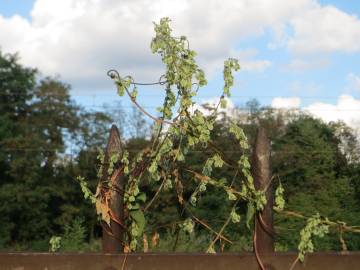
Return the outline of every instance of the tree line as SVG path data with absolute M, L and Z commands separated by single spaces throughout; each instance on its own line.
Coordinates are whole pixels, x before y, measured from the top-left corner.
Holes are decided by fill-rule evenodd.
M 64 239 L 63 250 L 98 250 L 101 230 L 93 206 L 84 200 L 83 195 L 75 179 L 80 175 L 87 179 L 92 190 L 96 189 L 98 179 L 97 172 L 99 164 L 97 158 L 98 149 L 105 147 L 110 123 L 118 123 L 119 127 L 129 130 L 124 139 L 124 146 L 131 154 L 151 144 L 151 127 L 136 110 L 127 118 L 120 105 L 117 111 L 106 110 L 99 112 L 87 110 L 74 102 L 70 95 L 70 86 L 58 78 L 46 77 L 41 79 L 38 70 L 21 65 L 17 55 L 0 54 L 0 248 L 4 250 L 48 250 L 51 236 L 62 235 Z M 274 184 L 281 182 L 285 189 L 286 204 L 292 209 L 311 215 L 319 213 L 334 220 L 340 220 L 353 225 L 360 224 L 360 163 L 358 138 L 353 130 L 343 122 L 327 123 L 301 111 L 279 110 L 261 106 L 255 99 L 247 102 L 247 112 L 238 112 L 234 118 L 245 131 L 251 146 L 259 125 L 265 127 L 272 142 L 272 153 L 271 158 Z M 181 231 L 176 221 L 183 220 L 185 214 L 176 203 L 176 193 L 168 186 L 168 192 L 155 200 L 148 215 L 147 237 L 153 240 L 153 249 L 160 251 L 201 251 L 207 246 L 209 241 L 201 226 L 195 226 L 194 234 L 187 234 Z M 201 220 L 216 230 L 220 229 L 230 209 L 224 194 L 214 190 L 203 195 L 192 212 Z M 304 221 L 276 216 L 275 222 L 277 250 L 294 250 L 298 241 L 298 236 L 293 234 L 304 225 Z M 224 115 L 215 123 L 213 139 L 231 157 L 239 157 L 243 151 L 234 143 L 234 139 L 227 131 L 226 127 L 229 116 Z M 224 233 L 234 244 L 230 246 L 224 245 L 224 250 L 251 250 L 252 246 L 244 219 L 240 223 L 230 225 Z M 345 247 L 350 250 L 360 250 L 360 236 L 349 234 L 343 239 L 336 236 L 328 236 L 317 243 L 322 250 L 338 250 Z M 208 157 L 194 148 L 187 160 L 193 167 L 205 161 Z M 150 199 L 156 192 L 158 186 L 144 183 L 142 188 Z M 190 199 L 193 182 L 189 180 L 184 187 L 184 199 Z M 225 173 L 215 172 L 214 176 L 219 179 L 231 177 Z M 69 157 L 69 144 L 76 145 L 75 154 Z M 247 205 L 240 205 L 240 214 L 245 214 Z

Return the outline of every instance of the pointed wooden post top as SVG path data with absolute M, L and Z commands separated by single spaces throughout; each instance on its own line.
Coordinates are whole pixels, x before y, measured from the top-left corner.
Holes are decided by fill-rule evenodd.
M 121 157 L 123 152 L 121 142 L 120 133 L 116 125 L 112 125 L 110 132 L 109 138 L 106 149 L 106 156 L 107 154 L 110 158 L 113 153 L 118 153 Z

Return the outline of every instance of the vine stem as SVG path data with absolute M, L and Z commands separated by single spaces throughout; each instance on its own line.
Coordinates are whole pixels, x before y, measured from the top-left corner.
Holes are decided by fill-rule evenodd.
M 191 212 L 189 208 L 185 206 L 186 209 L 190 214 L 193 219 L 201 225 L 216 235 L 217 238 L 220 238 L 227 242 L 231 244 L 233 244 L 233 242 L 224 236 L 223 237 L 222 232 L 217 232 L 204 222 L 198 218 Z
M 220 236 L 223 232 L 229 223 L 231 219 L 231 215 L 229 215 L 229 216 L 225 222 L 215 238 L 210 244 L 207 249 L 207 252 L 209 252 L 209 250 L 213 247 L 217 240 L 219 240 Z M 231 211 L 233 211 L 234 210 L 236 206 L 239 201 L 238 199 L 234 204 Z
M 159 118 L 156 117 L 152 115 L 148 112 L 140 105 L 138 103 L 131 95 L 127 88 L 125 88 L 127 93 L 129 96 L 132 102 L 139 110 L 150 118 L 154 120 L 154 121 L 159 123 L 160 122 L 165 123 L 170 125 L 174 125 L 174 122 L 172 122 Z
M 328 220 L 321 220 L 322 223 L 327 225 L 332 226 L 341 227 L 343 230 L 344 231 L 356 233 L 360 233 L 360 229 L 357 229 L 355 228 L 359 226 L 349 226 L 336 222 Z M 295 212 L 286 210 L 281 210 L 274 208 L 274 211 L 280 214 L 282 214 L 287 216 L 291 216 L 303 219 L 307 219 L 310 218 L 300 213 Z
M 343 230 L 340 226 L 339 229 L 339 239 L 342 247 L 342 251 L 345 252 L 348 250 L 347 247 L 346 243 L 343 237 Z
M 128 87 L 125 87 L 125 90 L 131 101 L 141 112 L 156 122 L 160 123 L 159 122 L 168 124 L 172 125 L 175 123 L 162 119 L 158 118 L 154 116 L 145 110 L 136 100 L 131 94 L 129 91 Z M 121 81 L 121 78 L 119 74 L 116 70 L 110 70 L 109 69 L 108 74 L 113 80 L 117 80 Z M 166 83 L 168 81 L 166 81 L 159 83 L 135 83 L 131 78 L 131 84 L 134 85 L 152 85 L 159 84 L 161 85 Z M 115 72 L 115 76 L 114 74 Z
M 297 263 L 298 263 L 299 259 L 298 255 L 295 260 L 293 262 L 289 270 L 293 270 Z
M 197 178 L 200 182 L 204 181 L 211 184 L 215 186 L 212 182 L 212 181 L 216 181 L 209 177 L 195 171 L 188 168 L 184 168 L 184 170 L 188 172 L 193 174 L 195 178 Z M 231 187 L 224 186 L 223 188 L 227 189 L 233 193 L 238 195 L 240 197 L 247 201 L 249 201 L 252 199 L 245 196 L 239 191 L 238 191 Z
M 170 121 L 160 118 L 156 117 L 151 114 L 142 107 L 131 94 L 129 91 L 129 90 L 126 86 L 125 88 L 126 92 L 130 99 L 133 104 L 144 114 L 153 120 L 158 123 L 163 123 L 171 125 L 175 125 L 176 123 L 176 121 L 180 115 L 179 113 L 177 116 L 172 120 L 174 121 Z M 153 85 L 151 84 L 141 84 L 133 82 L 131 83 L 134 85 Z M 116 78 L 120 80 L 120 76 L 118 75 L 117 74 L 118 78 Z M 166 83 L 165 81 L 164 83 Z
M 126 92 L 130 99 L 133 104 L 144 114 L 150 118 L 154 121 L 158 123 L 163 123 L 171 125 L 175 125 L 181 128 L 176 122 L 180 115 L 180 113 L 172 120 L 174 121 L 170 121 L 160 118 L 156 117 L 151 114 L 142 107 L 131 94 L 128 89 L 129 88 L 125 87 Z M 228 161 L 228 160 L 223 152 L 217 147 L 215 143 L 210 140 L 209 144 L 213 150 L 221 156 L 223 160 L 226 165 L 232 168 L 238 167 L 232 164 L 234 162 Z M 188 111 L 186 110 L 185 109 L 185 113 L 187 117 L 193 125 L 194 127 L 194 125 Z
M 253 239 L 253 243 L 255 256 L 258 263 L 261 269 L 262 270 L 266 270 L 266 269 L 263 264 L 260 257 L 259 253 L 257 249 L 257 246 L 256 241 L 257 243 L 257 237 L 256 230 L 254 230 Z
M 262 227 L 273 239 L 275 235 L 275 231 L 268 225 L 266 223 L 263 219 L 261 214 L 258 215 L 258 220 L 259 220 Z
M 117 240 L 121 241 L 121 242 L 124 247 L 128 244 L 113 234 L 111 230 L 108 228 L 108 224 L 104 221 L 102 221 L 106 232 L 107 234 Z
M 121 270 L 124 270 L 125 268 L 126 260 L 127 262 L 128 253 L 125 253 L 125 255 L 122 265 Z
M 164 185 L 166 180 L 167 180 L 166 177 L 163 177 L 163 180 L 161 184 L 157 190 L 155 194 L 152 198 L 151 200 L 146 206 L 143 211 L 144 213 L 147 212 L 147 211 L 153 203 L 157 197 L 160 193 Z
M 230 186 L 231 189 L 234 184 L 237 176 L 239 172 L 239 169 L 237 169 L 232 179 Z

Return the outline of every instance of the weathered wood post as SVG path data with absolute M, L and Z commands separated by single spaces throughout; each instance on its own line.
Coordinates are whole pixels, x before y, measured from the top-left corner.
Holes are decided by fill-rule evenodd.
M 110 220 L 110 226 L 104 222 L 102 225 L 102 249 L 103 253 L 122 253 L 124 249 L 124 228 L 118 223 L 124 224 L 124 206 L 123 193 L 125 185 L 125 178 L 123 174 L 123 169 L 120 162 L 123 153 L 119 131 L 114 124 L 111 128 L 108 143 L 105 151 L 105 155 L 101 181 L 103 183 L 110 180 L 110 187 L 109 206 L 111 213 L 118 221 Z M 118 155 L 118 162 L 114 166 L 114 170 L 110 176 L 108 172 L 109 164 L 112 155 Z
M 252 158 L 252 172 L 254 179 L 255 188 L 263 190 L 266 189 L 266 194 L 267 204 L 262 212 L 256 217 L 255 222 L 256 243 L 255 244 L 259 253 L 270 253 L 274 252 L 274 240 L 273 217 L 273 209 L 274 199 L 273 188 L 271 182 L 271 175 L 270 156 L 271 150 L 270 141 L 267 136 L 266 131 L 263 127 L 258 127 Z

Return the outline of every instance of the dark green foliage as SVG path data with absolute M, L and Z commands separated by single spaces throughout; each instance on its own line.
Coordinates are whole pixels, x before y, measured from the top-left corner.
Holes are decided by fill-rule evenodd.
M 83 220 L 80 218 L 75 218 L 72 222 L 65 225 L 64 232 L 62 236 L 61 237 L 61 250 L 64 251 L 75 251 L 82 250 L 84 249 L 84 245 L 86 238 L 86 229 L 83 225 Z
M 36 70 L 22 67 L 14 55 L 0 55 L 0 189 L 0 223 L 1 227 L 0 238 L 0 248 L 6 248 L 42 250 L 47 250 L 50 236 L 60 231 L 66 224 L 70 224 L 73 219 L 80 215 L 86 215 L 86 219 L 94 221 L 87 223 L 88 229 L 94 232 L 95 216 L 92 208 L 83 201 L 81 192 L 73 179 L 83 170 L 95 181 L 96 175 L 95 161 L 96 157 L 96 146 L 104 146 L 105 134 L 101 134 L 105 126 L 109 126 L 110 118 L 102 113 L 81 112 L 71 99 L 69 93 L 70 87 L 57 79 L 46 78 L 36 84 Z M 78 162 L 69 155 L 69 143 L 84 147 L 78 157 Z
M 360 164 L 352 164 L 347 160 L 346 153 L 342 152 L 341 143 L 341 134 L 336 134 L 334 125 L 328 125 L 317 119 L 307 116 L 302 116 L 287 125 L 283 135 L 274 140 L 273 153 L 273 171 L 281 181 L 285 189 L 286 207 L 291 210 L 303 213 L 308 216 L 318 213 L 332 220 L 338 220 L 355 225 L 360 223 L 359 210 L 359 205 L 355 200 L 357 195 L 351 183 L 360 176 L 358 171 L 354 170 Z M 298 231 L 304 225 L 302 221 L 298 220 L 277 217 L 277 226 L 282 227 L 287 227 L 292 230 L 282 232 L 280 239 L 281 245 L 292 249 L 296 249 L 297 241 L 292 231 Z M 317 243 L 320 249 L 337 250 L 341 248 L 339 239 L 337 235 L 326 237 Z M 358 236 L 354 236 L 349 240 L 348 247 L 352 249 L 359 249 Z
M 120 108 L 118 115 L 86 111 L 72 101 L 69 94 L 70 86 L 55 78 L 46 78 L 36 84 L 37 70 L 21 66 L 15 55 L 0 55 L 0 249 L 47 251 L 51 235 L 62 235 L 62 251 L 95 250 L 100 248 L 96 240 L 100 237 L 100 229 L 94 208 L 85 200 L 75 179 L 79 174 L 86 179 L 91 190 L 95 191 L 98 180 L 97 147 L 104 148 L 108 135 L 108 129 L 111 122 L 118 122 L 126 134 L 133 136 L 123 143 L 131 157 L 140 150 L 151 145 L 151 140 L 144 137 L 151 133 L 146 129 L 144 120 L 137 112 L 132 114 L 135 121 L 130 129 Z M 353 131 L 343 123 L 326 123 L 303 114 L 291 112 L 280 113 L 270 108 L 261 108 L 258 102 L 254 100 L 247 104 L 250 112 L 245 121 L 239 121 L 251 143 L 255 137 L 256 126 L 260 124 L 266 128 L 272 140 L 272 160 L 275 185 L 280 178 L 285 190 L 286 208 L 301 212 L 308 216 L 319 213 L 333 220 L 340 220 L 353 225 L 360 225 L 360 165 L 358 140 Z M 196 223 L 194 234 L 189 235 L 179 230 L 179 222 L 193 214 L 215 230 L 219 230 L 229 215 L 232 204 L 228 201 L 226 192 L 207 186 L 208 191 L 197 197 L 196 207 L 191 206 L 190 199 L 196 184 L 191 175 L 182 169 L 190 166 L 200 172 L 204 169 L 197 164 L 202 164 L 213 154 L 206 148 L 196 147 L 188 153 L 186 162 L 180 164 L 180 172 L 184 181 L 184 199 L 188 209 L 178 204 L 176 191 L 171 189 L 155 199 L 146 215 L 147 224 L 145 231 L 149 238 L 156 232 L 160 233 L 160 242 L 154 251 L 204 251 L 212 239 L 201 224 Z M 230 224 L 224 232 L 225 236 L 234 241 L 234 245 L 225 245 L 224 250 L 236 251 L 252 249 L 250 232 L 246 227 L 246 205 L 238 204 L 236 211 L 241 217 L 240 223 Z M 278 250 L 296 249 L 299 231 L 304 225 L 304 221 L 276 216 L 276 228 L 279 233 L 276 245 Z M 243 151 L 229 132 L 226 119 L 215 123 L 212 139 L 226 154 L 226 158 L 235 161 L 242 155 Z M 234 170 L 214 170 L 210 173 L 217 179 L 223 178 L 237 188 L 244 179 L 241 173 L 233 179 Z M 341 246 L 338 236 L 333 234 L 314 242 L 317 247 L 324 250 L 339 250 Z M 353 234 L 345 234 L 344 239 L 349 250 L 360 250 L 360 236 Z M 149 202 L 161 184 L 161 180 L 151 185 L 145 181 L 140 188 L 146 192 Z M 219 250 L 221 246 L 216 244 L 215 249 Z

